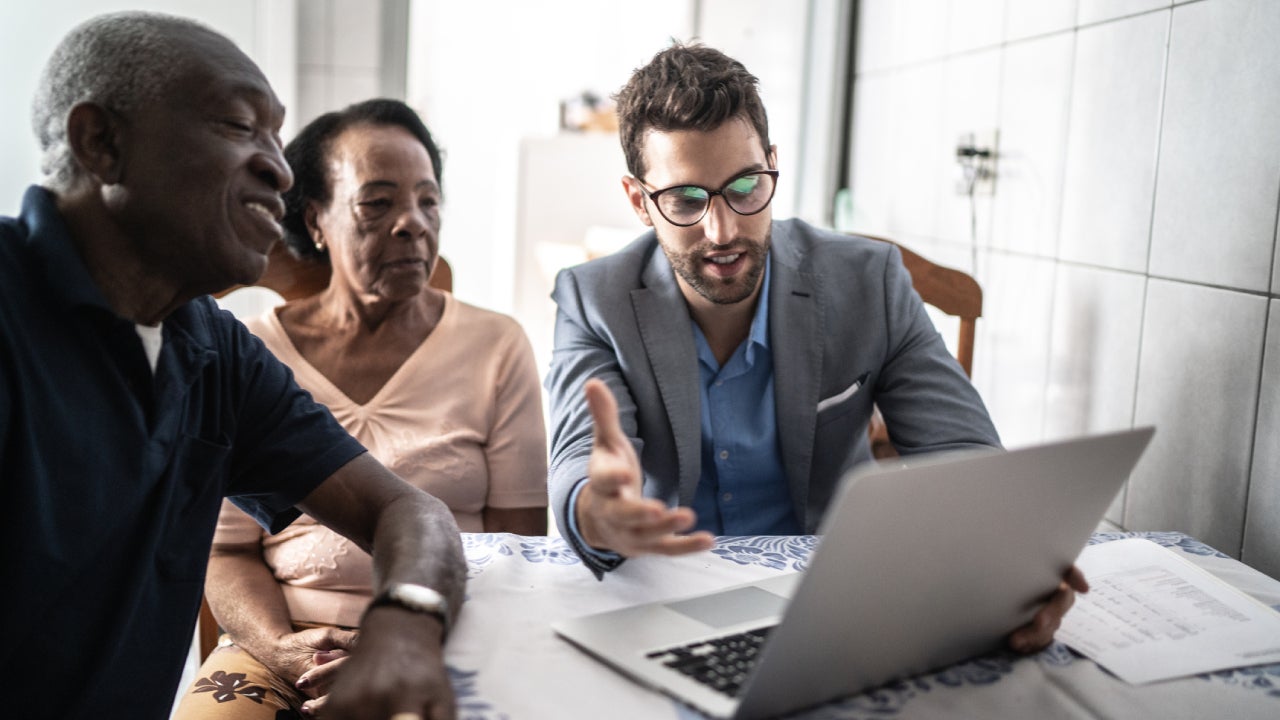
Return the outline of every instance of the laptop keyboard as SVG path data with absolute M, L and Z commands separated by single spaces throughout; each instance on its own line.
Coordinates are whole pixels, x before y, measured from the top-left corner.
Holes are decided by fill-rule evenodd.
M 662 664 L 730 697 L 737 697 L 771 628 L 767 627 L 648 653 L 646 657 Z

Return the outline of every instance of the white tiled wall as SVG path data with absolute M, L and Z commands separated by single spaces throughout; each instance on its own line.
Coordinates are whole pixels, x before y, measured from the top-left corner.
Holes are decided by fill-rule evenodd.
M 1152 446 L 1106 517 L 1120 527 L 1185 531 L 1273 574 L 1280 574 L 1280 253 L 1276 249 L 1280 174 L 1280 48 L 1280 3 L 1273 0 L 1004 0 L 866 0 L 859 5 L 851 182 L 855 228 L 895 238 L 963 269 L 976 250 L 976 274 L 986 293 L 985 317 L 979 322 L 974 378 L 1009 446 L 1151 423 L 1159 428 Z M 967 200 L 952 191 L 956 132 L 999 129 L 999 155 L 994 195 L 980 201 L 976 235 L 968 227 Z
M 1267 301 L 1259 296 L 1193 284 L 1152 279 L 1148 285 L 1142 336 L 1135 408 L 1135 424 L 1158 426 L 1148 455 L 1132 475 L 1122 524 L 1134 528 L 1172 527 L 1189 533 L 1226 552 L 1239 553 L 1250 477 L 1249 458 L 1253 441 L 1266 317 Z
M 1260 386 L 1265 390 L 1261 393 L 1258 419 L 1255 435 L 1251 477 L 1280 477 L 1280 398 L 1275 389 L 1280 387 L 1280 327 L 1274 324 L 1280 317 L 1280 300 L 1271 300 L 1269 308 L 1270 327 L 1267 334 L 1264 366 Z M 1275 577 L 1280 577 L 1280 558 L 1275 557 L 1274 548 L 1280 546 L 1280 523 L 1275 522 L 1275 518 L 1280 517 L 1280 483 L 1252 482 L 1250 488 L 1245 526 L 1244 552 L 1257 566 Z
M 1011 41 L 1073 29 L 1076 21 L 1078 0 L 1037 0 L 1033 2 L 1009 2 L 1006 9 L 1005 24 L 1005 39 Z
M 1165 47 L 1168 24 L 1167 13 L 1151 13 L 1082 29 L 1077 33 L 1068 132 L 1059 254 L 1062 258 L 1108 267 L 1137 271 L 1145 271 L 1156 166 Z
M 306 0 L 298 3 L 298 71 L 299 91 L 297 114 L 300 127 L 321 114 L 357 102 L 383 95 L 382 60 L 384 0 Z
M 1159 8 L 1168 8 L 1171 4 L 1170 0 L 1080 0 L 1077 21 L 1078 25 L 1087 25 L 1095 23 L 1104 22 L 1130 15 L 1147 12 Z
M 1236 288 L 1265 291 L 1269 288 L 1276 201 L 1280 193 L 1280 142 L 1275 141 L 1280 108 L 1280 15 L 1274 4 L 1252 0 L 1216 0 L 1180 7 L 1173 15 L 1155 207 L 1150 270 L 1152 274 Z
M 927 175 L 915 178 L 915 184 L 932 179 L 937 205 L 935 226 L 930 234 L 943 241 L 966 243 L 970 235 L 971 208 L 968 199 L 955 192 L 956 185 L 963 179 L 954 160 L 954 148 L 961 134 L 994 130 L 998 122 L 1002 55 L 997 48 L 971 52 L 948 58 L 943 64 L 943 105 L 939 120 L 939 134 L 933 142 L 923 144 L 927 150 L 932 150 L 929 159 L 934 170 Z M 981 194 L 976 200 L 978 237 L 986 239 L 990 237 L 992 197 Z
M 1061 214 L 1072 66 L 1075 44 L 1073 35 L 1058 34 L 1039 40 L 1011 45 L 1003 52 L 1002 94 L 1010 100 L 1001 105 L 999 121 L 999 174 L 994 201 L 993 227 L 990 243 L 993 248 L 1050 257 L 1056 252 Z M 1020 8 L 1034 3 L 1016 3 Z
M 981 391 L 1006 446 L 1018 446 L 1036 442 L 1041 438 L 1049 360 L 1055 264 L 1051 260 L 982 250 L 977 275 L 983 284 L 985 317 L 975 343 L 974 380 Z

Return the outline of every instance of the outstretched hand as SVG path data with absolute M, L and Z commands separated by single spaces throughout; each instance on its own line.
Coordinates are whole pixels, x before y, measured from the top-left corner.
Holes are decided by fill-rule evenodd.
M 586 382 L 585 393 L 594 424 L 593 445 L 588 467 L 588 480 L 577 498 L 576 519 L 583 538 L 593 548 L 613 551 L 625 556 L 649 554 L 677 555 L 711 549 L 713 537 L 705 531 L 679 535 L 695 525 L 696 517 L 691 509 L 683 507 L 669 508 L 659 500 L 644 497 L 642 493 L 642 470 L 633 446 L 621 428 L 616 401 L 606 385 L 597 378 Z
M 1008 639 L 1008 647 L 1017 652 L 1027 654 L 1038 652 L 1050 644 L 1063 618 L 1075 602 L 1075 592 L 1086 593 L 1090 588 L 1081 570 L 1074 563 L 1068 570 L 1055 592 L 1039 610 L 1030 622 L 1011 633 Z

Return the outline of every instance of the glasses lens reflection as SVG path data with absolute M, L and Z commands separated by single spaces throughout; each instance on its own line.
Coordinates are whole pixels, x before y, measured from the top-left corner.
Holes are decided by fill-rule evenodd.
M 656 193 L 655 200 L 659 210 L 666 219 L 676 225 L 687 226 L 697 223 L 705 214 L 714 195 L 721 195 L 732 210 L 743 215 L 750 215 L 760 212 L 769 204 L 774 191 L 775 179 L 773 173 L 753 172 L 736 177 L 718 191 L 712 192 L 699 186 L 690 185 L 667 188 Z

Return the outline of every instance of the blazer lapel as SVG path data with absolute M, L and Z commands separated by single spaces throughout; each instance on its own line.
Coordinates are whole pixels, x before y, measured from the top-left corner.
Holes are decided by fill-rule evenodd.
M 692 327 L 687 305 L 668 262 L 661 248 L 656 248 L 643 274 L 644 287 L 631 292 L 636 320 L 667 415 L 677 453 L 679 505 L 692 505 L 700 473 L 701 441 L 699 377 Z
M 773 358 L 776 416 L 783 467 L 786 474 L 793 503 L 802 527 L 810 527 L 807 505 L 822 367 L 822 343 L 818 333 L 823 326 L 824 309 L 816 291 L 816 279 L 812 274 L 799 271 L 787 264 L 779 252 L 773 252 L 771 268 L 770 309 L 770 338 Z M 787 240 L 775 223 L 774 248 Z

